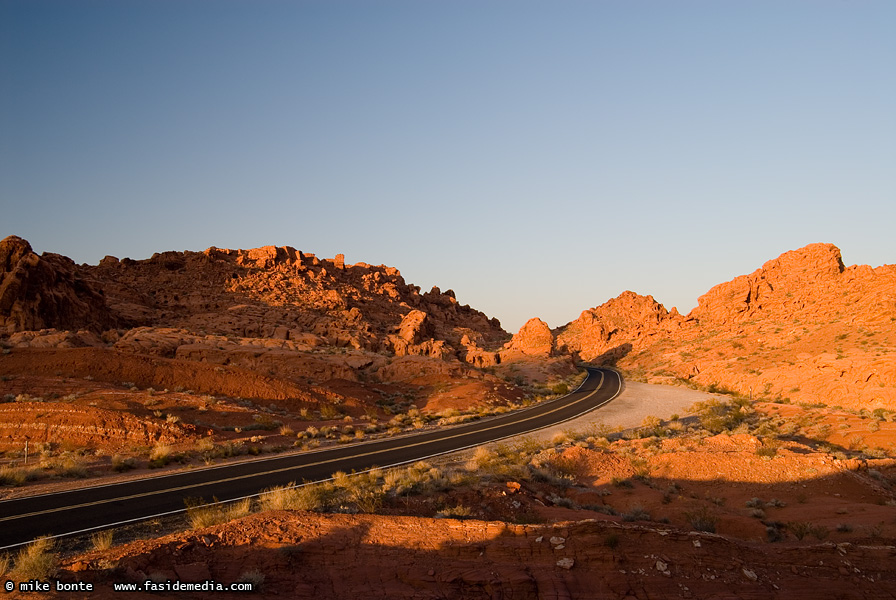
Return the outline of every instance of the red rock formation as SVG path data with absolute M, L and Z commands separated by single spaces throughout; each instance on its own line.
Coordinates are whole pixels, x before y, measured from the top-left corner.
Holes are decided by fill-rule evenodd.
M 531 356 L 550 356 L 552 352 L 554 344 L 554 337 L 548 325 L 543 321 L 537 318 L 533 318 L 526 322 L 519 331 L 506 346 L 509 350 L 517 350 Z
M 579 318 L 560 329 L 557 338 L 558 349 L 576 354 L 585 360 L 592 360 L 603 356 L 602 362 L 611 363 L 628 353 L 636 343 L 641 344 L 646 339 L 681 327 L 685 321 L 675 309 L 668 311 L 651 296 L 643 296 L 627 291 L 597 307 L 583 311 Z
M 20 331 L 50 328 L 63 329 L 88 329 L 100 331 L 116 326 L 119 322 L 110 312 L 101 291 L 81 273 L 73 261 L 58 254 L 44 253 L 41 257 L 34 253 L 27 241 L 15 236 L 10 236 L 0 241 L 0 329 L 10 333 Z
M 769 261 L 756 271 L 714 287 L 699 299 L 699 305 L 685 318 L 673 310 L 669 313 L 651 298 L 627 292 L 597 308 L 583 312 L 579 319 L 558 330 L 557 349 L 575 353 L 584 360 L 617 364 L 633 374 L 657 382 L 686 378 L 704 385 L 716 384 L 747 394 L 865 407 L 896 407 L 896 358 L 888 354 L 896 344 L 896 265 L 844 267 L 839 249 L 830 244 L 813 244 Z

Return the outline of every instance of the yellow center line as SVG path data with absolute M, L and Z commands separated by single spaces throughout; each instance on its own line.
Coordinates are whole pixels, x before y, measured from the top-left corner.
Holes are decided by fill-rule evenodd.
M 218 484 L 293 470 L 300 468 L 311 467 L 353 458 L 361 458 L 389 451 L 406 449 L 422 445 L 458 438 L 540 418 L 582 402 L 588 399 L 599 391 L 603 383 L 603 375 L 601 371 L 601 381 L 595 389 L 585 397 L 573 404 L 568 404 L 541 414 L 528 417 L 514 422 L 501 424 L 470 432 L 465 432 L 434 440 L 426 440 L 383 450 L 379 450 L 338 458 L 334 458 L 316 462 L 225 478 L 171 488 L 167 488 L 125 496 L 96 501 L 21 514 L 0 518 L 1 522 L 87 507 L 128 500 L 160 494 L 180 491 L 203 486 Z

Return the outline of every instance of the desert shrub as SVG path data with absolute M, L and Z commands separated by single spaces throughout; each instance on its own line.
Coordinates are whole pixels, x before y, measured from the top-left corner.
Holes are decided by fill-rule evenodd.
M 340 472 L 333 475 L 333 485 L 342 491 L 342 501 L 351 505 L 361 512 L 373 513 L 381 506 L 386 496 L 382 482 L 382 473 L 378 468 L 363 473 L 350 475 Z
M 15 560 L 15 566 L 11 572 L 12 578 L 22 581 L 35 579 L 45 581 L 56 573 L 57 557 L 54 551 L 54 543 L 52 539 L 45 537 L 36 540 L 22 549 L 18 554 Z
M 325 483 L 308 484 L 297 486 L 291 483 L 287 486 L 270 488 L 264 491 L 259 498 L 262 510 L 302 510 L 324 512 L 337 506 L 339 501 L 339 491 L 332 483 L 324 482 Z
M 504 480 L 525 478 L 528 474 L 527 464 L 529 460 L 528 453 L 519 451 L 511 446 L 501 444 L 492 449 L 481 446 L 475 449 L 473 456 L 467 464 L 467 468 L 482 475 Z
M 444 489 L 449 486 L 449 481 L 439 469 L 424 461 L 420 461 L 406 468 L 393 469 L 385 473 L 383 487 L 384 491 L 397 495 L 417 493 L 434 490 Z
M 765 458 L 771 458 L 776 456 L 778 447 L 777 444 L 767 443 L 764 442 L 763 445 L 756 449 L 756 454 L 759 456 Z
M 0 554 L 0 575 L 6 575 L 12 567 L 12 562 L 8 554 Z
M 804 522 L 788 522 L 786 525 L 787 530 L 791 532 L 798 540 L 801 540 L 812 531 L 813 527 L 810 523 Z
M 718 517 L 705 506 L 701 506 L 693 510 L 684 513 L 685 518 L 694 530 L 712 533 L 715 533 Z
M 849 438 L 847 446 L 849 450 L 856 451 L 861 451 L 866 449 L 865 441 L 863 436 L 859 435 L 854 435 Z
M 91 544 L 94 550 L 99 551 L 104 551 L 109 549 L 112 547 L 114 531 L 110 529 L 109 530 L 105 530 L 94 533 L 91 537 Z
M 342 418 L 342 413 L 337 409 L 333 405 L 325 404 L 320 407 L 320 414 L 322 419 L 327 420 L 333 420 L 337 419 Z
M 18 486 L 24 484 L 25 482 L 39 479 L 42 475 L 39 469 L 24 467 L 2 467 L 0 470 L 0 485 L 13 486 Z
M 640 433 L 642 437 L 654 437 L 661 438 L 666 436 L 667 432 L 663 425 L 662 420 L 657 417 L 652 415 L 649 415 L 644 418 L 641 424 L 641 429 Z
M 777 523 L 774 523 L 767 525 L 766 530 L 767 541 L 772 543 L 781 541 L 784 537 L 784 533 L 781 526 Z
M 214 499 L 213 503 L 207 504 L 201 499 L 188 499 L 184 501 L 187 506 L 187 517 L 193 529 L 198 529 L 208 527 L 228 522 L 248 515 L 251 511 L 251 499 L 247 498 L 231 503 L 221 503 Z
M 630 508 L 628 512 L 622 513 L 622 520 L 627 522 L 640 521 L 650 521 L 652 516 L 640 505 L 635 505 Z
M 586 504 L 580 506 L 584 510 L 588 510 L 604 514 L 613 516 L 618 514 L 618 511 L 609 505 L 601 504 Z
M 149 464 L 150 468 L 158 468 L 167 465 L 173 458 L 173 448 L 169 445 L 161 443 L 157 443 L 150 451 L 149 456 Z
M 70 456 L 53 460 L 42 461 L 41 465 L 44 470 L 51 471 L 57 476 L 67 478 L 84 478 L 88 476 L 89 472 L 85 464 L 73 457 Z
M 252 583 L 252 591 L 260 591 L 265 579 L 265 575 L 256 569 L 242 573 L 237 580 L 238 583 Z
M 702 402 L 698 402 L 689 409 L 697 415 L 703 428 L 712 433 L 716 434 L 735 429 L 740 425 L 749 421 L 755 414 L 748 400 L 743 398 L 735 398 L 724 400 L 713 398 Z
M 810 534 L 820 541 L 826 539 L 830 533 L 830 529 L 825 526 L 821 525 L 811 525 L 809 531 Z
M 841 523 L 837 525 L 836 531 L 842 533 L 850 533 L 853 531 L 853 527 L 851 524 L 845 523 Z
M 457 506 L 444 509 L 436 513 L 435 518 L 445 518 L 462 519 L 471 517 L 473 514 L 472 510 L 468 507 L 461 505 L 457 505 Z
M 554 446 L 559 446 L 573 442 L 573 438 L 568 431 L 562 431 L 557 433 L 552 437 L 551 442 Z
M 133 457 L 125 457 L 117 454 L 112 457 L 112 468 L 117 472 L 124 472 L 137 467 L 137 460 Z
M 569 393 L 569 387 L 566 383 L 560 382 L 562 383 L 555 384 L 550 390 L 556 395 L 565 395 Z
M 629 478 L 621 478 L 615 476 L 611 478 L 611 484 L 616 487 L 622 488 L 626 488 L 630 489 L 634 487 L 634 485 Z

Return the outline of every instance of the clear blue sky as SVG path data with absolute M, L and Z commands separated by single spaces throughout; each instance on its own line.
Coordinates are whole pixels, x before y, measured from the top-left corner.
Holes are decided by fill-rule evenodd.
M 0 0 L 0 234 L 27 238 L 37 251 L 55 251 L 94 264 L 107 254 L 143 259 L 158 251 L 287 244 L 326 257 L 345 252 L 346 261 L 396 265 L 410 283 L 455 289 L 459 300 L 498 318 L 509 331 L 536 315 L 556 327 L 629 288 L 687 312 L 710 286 L 751 271 L 784 251 L 822 240 L 840 246 L 847 264 L 896 264 L 896 3 L 889 1 L 651 2 L 347 1 Z

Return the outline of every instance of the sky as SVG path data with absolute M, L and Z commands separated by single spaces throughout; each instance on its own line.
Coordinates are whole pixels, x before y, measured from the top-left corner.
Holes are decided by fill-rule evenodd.
M 889 1 L 502 1 L 63 0 L 0 0 L 0 236 L 19 235 L 38 252 L 56 252 L 93 265 L 106 255 L 143 259 L 159 251 L 287 245 L 322 256 L 398 267 L 409 284 L 455 290 L 458 300 L 499 319 L 509 332 L 536 315 L 555 328 L 628 289 L 686 313 L 710 287 L 754 270 L 782 253 L 817 241 L 840 246 L 845 264 L 896 264 L 896 3 Z

